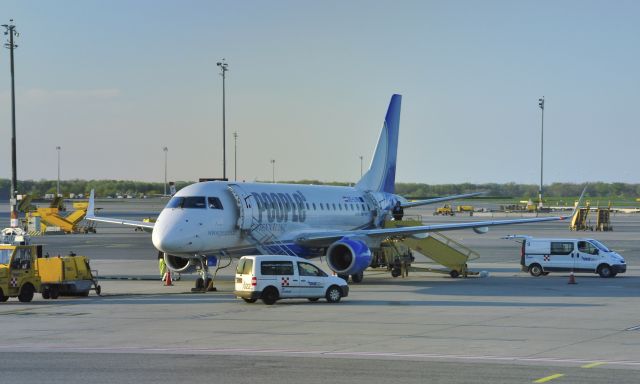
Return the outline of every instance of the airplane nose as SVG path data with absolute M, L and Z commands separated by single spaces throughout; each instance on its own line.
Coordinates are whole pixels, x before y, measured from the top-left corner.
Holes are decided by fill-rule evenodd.
M 200 237 L 196 231 L 191 230 L 184 225 L 164 225 L 160 224 L 155 226 L 152 233 L 152 241 L 156 249 L 166 253 L 177 254 L 188 252 L 195 252 L 199 251 L 202 242 Z

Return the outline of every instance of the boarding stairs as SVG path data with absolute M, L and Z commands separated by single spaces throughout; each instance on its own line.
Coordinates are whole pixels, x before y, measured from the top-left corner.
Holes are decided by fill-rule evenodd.
M 254 218 L 253 218 L 251 227 L 243 232 L 256 247 L 261 254 L 275 254 L 282 255 L 297 256 L 294 250 L 285 243 L 279 240 L 276 235 L 265 226 Z
M 405 246 L 422 254 L 435 262 L 444 266 L 449 269 L 448 273 L 454 277 L 461 275 L 465 277 L 473 273 L 469 271 L 467 263 L 480 257 L 478 253 L 462 244 L 438 232 L 431 232 L 426 235 L 417 235 L 404 237 L 398 241 Z M 403 220 L 401 221 L 389 221 L 385 222 L 385 228 L 416 226 L 423 225 L 421 220 Z M 412 267 L 412 270 L 420 271 L 421 268 Z M 435 271 L 426 267 L 425 271 Z

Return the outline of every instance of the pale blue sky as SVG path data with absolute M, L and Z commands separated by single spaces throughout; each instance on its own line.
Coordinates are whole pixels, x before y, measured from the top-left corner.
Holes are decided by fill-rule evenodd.
M 109 1 L 1 1 L 2 25 L 13 17 L 19 32 L 16 62 L 19 179 L 56 179 L 56 145 L 62 146 L 62 178 L 163 180 L 163 146 L 169 146 L 169 178 L 176 181 L 222 176 L 221 78 L 215 63 L 225 56 L 229 64 L 227 83 L 227 175 L 234 178 L 232 131 L 238 131 L 238 179 L 271 180 L 271 158 L 276 159 L 276 178 L 356 181 L 360 175 L 360 154 L 369 162 L 392 93 L 403 94 L 397 181 L 430 183 L 493 182 L 539 183 L 540 112 L 536 100 L 545 95 L 545 182 L 619 181 L 640 183 L 638 167 L 640 84 L 640 1 Z M 0 52 L 0 128 L 6 138 L 0 177 L 10 178 L 10 123 L 8 50 Z

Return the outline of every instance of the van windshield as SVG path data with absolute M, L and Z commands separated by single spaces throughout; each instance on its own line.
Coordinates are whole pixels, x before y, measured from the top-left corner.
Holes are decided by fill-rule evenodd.
M 600 251 L 605 252 L 611 252 L 605 245 L 596 240 L 591 239 L 589 242 L 596 246 Z

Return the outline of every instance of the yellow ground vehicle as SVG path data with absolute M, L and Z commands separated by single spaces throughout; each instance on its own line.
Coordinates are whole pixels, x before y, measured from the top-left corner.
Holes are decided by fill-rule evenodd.
M 3 244 L 0 247 L 0 302 L 6 301 L 11 297 L 18 297 L 19 301 L 24 302 L 29 302 L 33 299 L 34 293 L 39 292 L 41 288 L 41 280 L 34 261 L 37 257 L 38 252 L 42 252 L 42 247 L 38 246 L 20 245 L 18 246 Z
M 59 295 L 64 294 L 87 296 L 92 288 L 99 296 L 101 289 L 89 267 L 88 259 L 83 256 L 72 256 L 43 258 L 42 245 L 26 245 L 0 244 L 0 301 L 5 301 L 10 297 L 17 297 L 22 302 L 30 302 L 33 298 L 34 293 L 40 292 L 45 299 L 56 299 Z
M 443 207 L 437 208 L 433 215 L 435 215 L 454 216 L 455 214 L 450 204 L 445 204 Z

